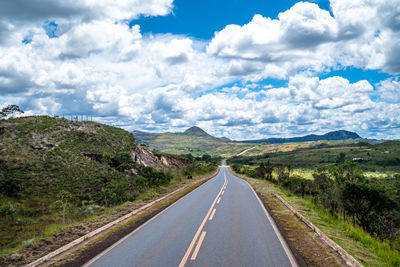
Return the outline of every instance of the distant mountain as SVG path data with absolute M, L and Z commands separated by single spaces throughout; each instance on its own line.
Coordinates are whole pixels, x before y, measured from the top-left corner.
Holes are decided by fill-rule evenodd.
M 202 129 L 196 126 L 194 126 L 189 128 L 183 132 L 184 135 L 201 137 L 205 138 L 209 138 L 224 142 L 232 142 L 229 138 L 223 137 L 215 137 L 209 134 Z
M 233 141 L 225 137 L 215 137 L 209 134 L 205 131 L 197 126 L 193 126 L 182 132 L 174 133 L 170 132 L 160 133 L 153 133 L 141 131 L 134 131 L 133 133 L 138 144 L 144 144 L 148 145 L 150 149 L 158 150 L 166 153 L 177 154 L 190 154 L 197 156 L 205 154 L 219 155 L 227 157 L 241 153 L 247 149 L 254 148 L 255 144 L 268 143 L 287 143 L 308 142 L 325 140 L 330 141 L 338 140 L 363 139 L 356 133 L 342 130 L 330 132 L 323 135 L 317 135 L 313 134 L 300 137 L 286 138 L 272 138 L 255 140 Z
M 194 126 L 187 129 L 187 130 L 183 132 L 183 134 L 193 136 L 206 137 L 210 137 L 214 138 L 214 137 L 210 135 L 202 129 L 196 126 Z
M 153 133 L 141 131 L 135 131 L 133 132 L 136 142 L 140 144 L 142 143 L 148 145 L 150 149 L 154 149 L 169 153 L 178 154 L 185 154 L 190 153 L 194 155 L 201 155 L 207 153 L 217 155 L 226 155 L 231 153 L 238 153 L 247 148 L 248 144 L 243 144 L 232 141 L 225 137 L 215 137 L 209 134 L 205 131 L 197 126 L 193 126 L 183 132 L 173 133 L 169 132 L 163 133 Z
M 329 140 L 327 141 L 336 140 L 361 139 L 363 137 L 360 137 L 357 133 L 343 130 L 338 130 L 340 131 L 335 131 L 329 132 L 323 135 L 317 135 L 313 134 L 300 137 L 284 138 L 272 138 L 253 140 L 248 140 L 240 141 L 238 142 L 247 143 L 286 143 L 307 142 L 314 141 Z

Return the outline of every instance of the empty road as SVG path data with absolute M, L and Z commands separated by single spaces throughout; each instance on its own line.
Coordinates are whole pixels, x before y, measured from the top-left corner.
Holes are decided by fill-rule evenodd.
M 217 176 L 207 182 L 174 204 L 86 264 L 86 266 L 175 266 L 297 266 L 293 256 L 264 209 L 254 192 L 246 182 L 230 173 L 227 167 L 223 165 Z

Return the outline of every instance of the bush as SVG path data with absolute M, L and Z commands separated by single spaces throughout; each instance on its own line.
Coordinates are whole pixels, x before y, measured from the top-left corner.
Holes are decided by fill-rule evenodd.
M 144 192 L 145 190 L 148 186 L 148 181 L 145 177 L 141 176 L 137 176 L 134 180 L 133 182 L 133 186 L 140 192 Z
M 133 161 L 131 156 L 130 153 L 124 152 L 118 152 L 111 160 L 111 166 L 119 170 L 120 171 L 122 171 L 126 169 L 133 168 L 134 164 L 134 161 Z
M 148 184 L 151 186 L 158 186 L 160 185 L 169 183 L 171 181 L 172 177 L 171 175 L 160 171 L 156 171 L 156 170 L 150 167 L 148 167 L 140 166 L 138 175 L 142 176 L 147 179 Z
M 15 205 L 13 205 L 9 202 L 6 204 L 4 204 L 0 206 L 0 217 L 11 218 L 15 217 L 14 216 L 17 212 Z
M 19 192 L 21 191 L 21 186 L 19 181 L 15 178 L 7 177 L 3 177 L 0 173 L 0 192 L 1 192 L 5 195 L 11 197 L 17 197 Z

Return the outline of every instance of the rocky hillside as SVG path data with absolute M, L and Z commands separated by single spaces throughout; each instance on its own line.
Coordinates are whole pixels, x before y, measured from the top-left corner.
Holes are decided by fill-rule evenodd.
M 0 251 L 5 247 L 13 247 L 13 242 L 28 240 L 44 231 L 44 226 L 60 220 L 67 213 L 70 218 L 81 217 L 90 205 L 108 206 L 134 200 L 143 191 L 153 187 L 168 183 L 173 177 L 166 170 L 183 169 L 188 163 L 187 159 L 151 152 L 145 147 L 136 145 L 133 134 L 122 129 L 93 122 L 74 122 L 61 118 L 54 118 L 46 116 L 33 116 L 0 121 Z

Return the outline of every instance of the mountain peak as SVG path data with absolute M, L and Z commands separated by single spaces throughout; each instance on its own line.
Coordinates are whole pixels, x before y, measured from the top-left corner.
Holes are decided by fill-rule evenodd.
M 184 134 L 188 135 L 197 136 L 210 136 L 209 134 L 200 128 L 196 126 L 195 126 L 188 128 L 185 132 L 184 130 Z
M 344 130 L 339 130 L 331 132 L 330 132 L 322 136 L 328 138 L 328 140 L 339 140 L 352 139 L 356 139 L 361 138 L 357 133 Z

